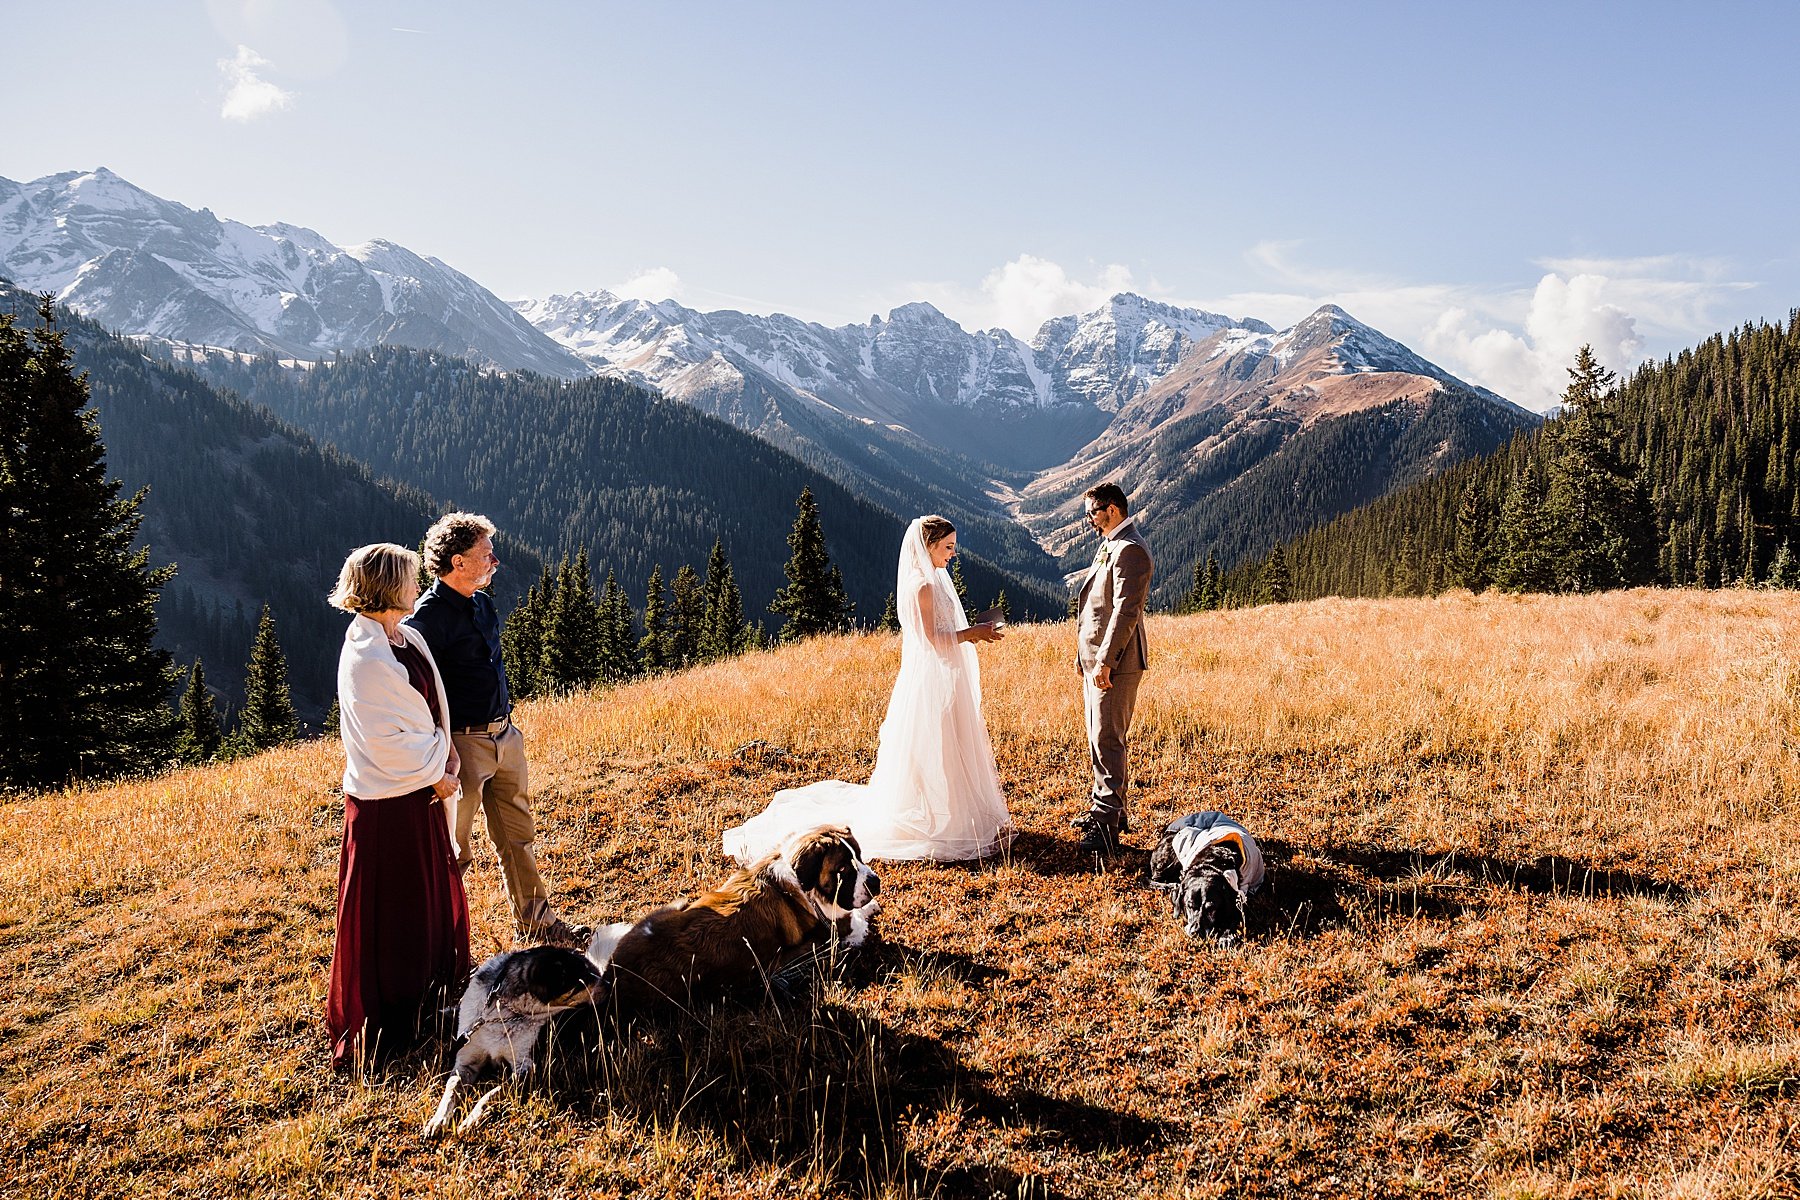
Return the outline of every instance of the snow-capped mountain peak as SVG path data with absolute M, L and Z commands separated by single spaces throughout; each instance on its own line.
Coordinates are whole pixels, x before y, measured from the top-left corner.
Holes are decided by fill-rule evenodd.
M 311 229 L 285 224 L 253 227 L 156 197 L 103 167 L 53 175 L 22 184 L 0 178 L 0 272 L 30 290 L 50 292 L 66 305 L 123 332 L 252 352 L 272 351 L 305 359 L 390 342 L 444 351 L 504 368 L 525 368 L 569 378 L 591 369 L 470 279 L 441 262 L 380 238 L 346 250 Z

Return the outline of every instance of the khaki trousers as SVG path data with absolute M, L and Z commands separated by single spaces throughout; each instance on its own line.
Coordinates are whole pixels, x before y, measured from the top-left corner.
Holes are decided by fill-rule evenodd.
M 1100 821 L 1116 829 L 1125 818 L 1129 780 L 1128 769 L 1128 736 L 1142 672 L 1115 673 L 1111 677 L 1112 688 L 1104 691 L 1096 687 L 1091 676 L 1083 674 L 1083 698 L 1093 777 L 1089 809 Z
M 452 738 L 461 760 L 461 794 L 453 799 L 458 866 L 466 873 L 473 861 L 470 839 L 476 809 L 484 810 L 488 834 L 495 847 L 518 927 L 533 932 L 555 921 L 546 887 L 537 868 L 533 849 L 534 825 L 529 805 L 528 772 L 522 732 L 509 723 L 503 732 L 456 734 Z

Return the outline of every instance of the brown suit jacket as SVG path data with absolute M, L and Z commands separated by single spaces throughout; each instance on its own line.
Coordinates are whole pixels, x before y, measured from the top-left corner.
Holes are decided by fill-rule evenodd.
M 1121 525 L 1107 538 L 1079 588 L 1077 615 L 1077 667 L 1086 676 L 1103 662 L 1117 675 L 1143 671 L 1148 665 L 1147 645 L 1142 617 L 1154 568 L 1150 554 L 1132 522 Z

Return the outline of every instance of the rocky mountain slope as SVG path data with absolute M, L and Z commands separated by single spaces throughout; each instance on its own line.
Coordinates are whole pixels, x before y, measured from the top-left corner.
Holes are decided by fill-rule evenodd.
M 159 199 L 102 169 L 0 185 L 0 272 L 125 333 L 309 360 L 386 344 L 447 352 L 485 366 L 569 378 L 598 374 L 645 386 L 771 441 L 857 495 L 900 517 L 938 510 L 956 519 L 970 545 L 1001 570 L 1047 583 L 1083 559 L 1089 536 L 1080 515 L 1079 493 L 1099 478 L 1118 478 L 1178 555 L 1217 551 L 1226 566 L 1345 510 L 1498 444 L 1535 417 L 1470 385 L 1331 305 L 1288 329 L 1120 293 L 1091 311 L 1047 320 L 1027 342 L 1005 330 L 969 331 L 927 303 L 913 303 L 844 327 L 585 292 L 506 304 L 444 264 L 382 241 L 344 250 L 295 225 L 249 227 Z
M 590 373 L 581 360 L 546 337 L 480 285 L 442 262 L 381 239 L 342 249 L 312 230 L 290 225 L 249 226 L 156 197 L 104 169 L 67 172 L 24 183 L 0 179 L 0 275 L 31 291 L 51 293 L 63 304 L 115 331 L 182 342 L 315 360 L 337 351 L 391 344 L 443 351 L 502 369 L 527 369 L 568 379 Z

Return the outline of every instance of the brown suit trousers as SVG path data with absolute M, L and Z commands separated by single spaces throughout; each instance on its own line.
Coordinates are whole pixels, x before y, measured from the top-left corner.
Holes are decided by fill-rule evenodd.
M 1077 609 L 1077 667 L 1083 679 L 1083 695 L 1092 771 L 1090 810 L 1102 823 L 1117 828 L 1125 819 L 1129 783 L 1128 736 L 1142 674 L 1149 662 L 1142 618 L 1155 565 L 1133 526 L 1115 528 L 1081 586 Z M 1104 691 L 1094 685 L 1095 671 L 1101 664 L 1111 668 L 1111 688 Z

